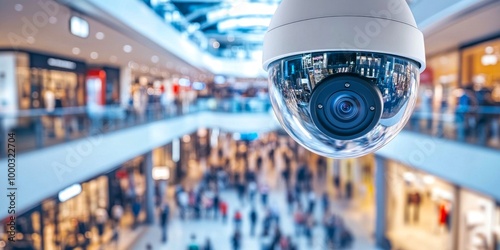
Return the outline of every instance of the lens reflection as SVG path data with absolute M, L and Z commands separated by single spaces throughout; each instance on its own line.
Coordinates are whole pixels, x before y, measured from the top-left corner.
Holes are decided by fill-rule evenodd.
M 341 95 L 333 102 L 332 103 L 332 110 L 334 110 L 334 114 L 332 114 L 341 120 L 350 120 L 354 118 L 359 114 L 359 110 L 360 104 L 352 96 L 346 95 Z

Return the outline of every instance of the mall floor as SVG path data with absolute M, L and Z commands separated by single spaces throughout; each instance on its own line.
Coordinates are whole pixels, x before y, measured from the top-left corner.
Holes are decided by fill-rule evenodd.
M 196 235 L 196 241 L 202 247 L 208 237 L 211 241 L 214 249 L 231 250 L 231 236 L 234 231 L 234 224 L 230 218 L 238 208 L 243 214 L 242 233 L 242 250 L 253 250 L 262 249 L 262 245 L 267 240 L 259 237 L 261 230 L 261 220 L 265 212 L 265 207 L 260 204 L 257 199 L 256 206 L 259 219 L 256 228 L 256 236 L 250 236 L 249 213 L 251 207 L 248 200 L 241 203 L 234 189 L 227 189 L 221 192 L 221 199 L 226 201 L 229 205 L 228 221 L 224 224 L 222 219 L 204 218 L 199 220 L 189 219 L 181 220 L 172 203 L 171 221 L 168 226 L 168 243 L 161 243 L 161 229 L 159 224 L 145 228 L 139 239 L 127 249 L 148 249 L 148 244 L 154 249 L 176 250 L 187 249 L 191 235 Z M 279 155 L 286 151 L 286 147 L 282 147 L 276 151 L 276 159 L 271 160 L 265 159 L 259 179 L 266 181 L 271 188 L 269 200 L 272 208 L 277 209 L 280 215 L 280 227 L 284 235 L 290 235 L 299 249 L 309 249 L 328 250 L 324 243 L 324 230 L 322 226 L 322 218 L 323 214 L 319 200 L 320 194 L 328 186 L 324 178 L 314 180 L 318 198 L 314 216 L 316 223 L 313 232 L 313 242 L 311 247 L 304 236 L 296 236 L 293 220 L 293 215 L 288 211 L 284 181 L 279 176 L 284 163 Z M 371 236 L 374 222 L 373 211 L 361 210 L 353 202 L 332 198 L 336 197 L 334 190 L 328 190 L 332 197 L 331 211 L 343 218 L 347 228 L 354 234 L 354 243 L 351 249 L 361 249 L 365 250 L 376 249 Z M 188 182 L 196 182 L 200 176 L 200 172 L 206 167 L 206 162 L 201 162 L 198 166 L 191 169 Z M 261 154 L 266 158 L 266 147 L 259 152 L 249 155 L 248 159 L 256 159 L 256 154 Z M 119 238 L 126 238 L 125 234 Z M 175 200 L 171 196 L 169 200 Z M 169 195 L 173 195 L 171 190 Z

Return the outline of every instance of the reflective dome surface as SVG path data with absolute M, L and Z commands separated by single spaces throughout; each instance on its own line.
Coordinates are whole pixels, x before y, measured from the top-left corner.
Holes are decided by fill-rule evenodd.
M 327 157 L 338 158 L 347 158 L 358 157 L 375 151 L 393 139 L 404 126 L 408 120 L 414 107 L 419 79 L 419 65 L 411 60 L 386 54 L 358 52 L 320 52 L 316 53 L 308 53 L 290 57 L 271 63 L 268 69 L 270 96 L 275 114 L 283 127 L 296 141 L 313 152 Z M 325 134 L 318 129 L 312 119 L 310 101 L 314 90 L 323 83 L 323 79 L 341 75 L 354 74 L 365 78 L 379 90 L 382 97 L 382 114 L 376 125 L 367 133 L 361 137 L 349 140 L 339 140 Z

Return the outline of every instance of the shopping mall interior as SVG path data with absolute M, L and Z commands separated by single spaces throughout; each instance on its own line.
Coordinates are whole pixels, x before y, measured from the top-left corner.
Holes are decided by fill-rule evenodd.
M 306 109 L 301 101 L 310 96 L 313 85 L 326 79 L 323 74 L 343 74 L 343 69 L 357 67 L 367 76 L 381 73 L 376 69 L 386 57 L 370 51 L 357 53 L 334 68 L 342 59 L 327 51 L 306 51 L 285 62 L 264 68 L 262 63 L 265 34 L 282 26 L 268 29 L 276 12 L 283 0 L 3 0 L 0 6 L 0 249 L 13 250 L 125 249 L 202 250 L 333 250 L 338 249 L 377 250 L 500 250 L 500 0 L 376 0 L 409 8 L 425 41 L 425 68 L 418 79 L 418 68 L 406 67 L 402 60 L 392 59 L 402 68 L 386 69 L 394 83 L 395 95 L 405 96 L 407 76 L 415 76 L 410 92 L 415 104 L 399 122 L 401 131 L 384 146 L 359 157 L 334 157 L 326 152 L 348 152 L 347 144 L 330 142 L 330 149 L 314 150 L 297 134 L 309 134 L 306 127 L 282 127 L 282 123 L 315 120 L 307 115 L 291 116 Z M 374 41 L 391 26 L 372 22 L 354 39 Z M 319 42 L 320 37 L 308 37 L 320 27 L 311 27 L 311 31 L 295 32 L 299 43 Z M 331 0 L 342 9 L 361 8 L 360 0 L 347 1 Z M 392 110 L 390 95 L 381 90 L 382 105 Z M 379 142 L 374 137 L 363 141 L 366 145 Z M 393 40 L 407 41 L 399 32 Z M 325 0 L 309 0 L 312 7 Z M 283 102 L 276 101 L 278 95 L 286 96 Z M 374 9 L 369 13 L 384 13 Z

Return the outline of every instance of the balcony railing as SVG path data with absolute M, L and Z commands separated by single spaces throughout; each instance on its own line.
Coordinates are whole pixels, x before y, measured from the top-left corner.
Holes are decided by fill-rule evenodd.
M 270 108 L 269 99 L 253 98 L 229 98 L 225 99 L 207 98 L 198 98 L 195 103 L 173 104 L 164 106 L 158 103 L 143 107 L 132 107 L 110 106 L 90 108 L 86 107 L 76 107 L 56 109 L 50 112 L 44 109 L 24 110 L 13 112 L 0 112 L 0 158 L 6 157 L 6 134 L 13 131 L 16 135 L 16 152 L 24 152 L 58 144 L 65 142 L 98 134 L 106 133 L 140 125 L 190 114 L 202 111 L 241 113 L 255 113 L 268 112 Z
M 441 113 L 419 112 L 414 112 L 405 129 L 430 135 L 436 137 L 442 138 L 493 148 L 500 148 L 500 107 L 483 107 L 465 108 L 457 108 L 455 112 Z

